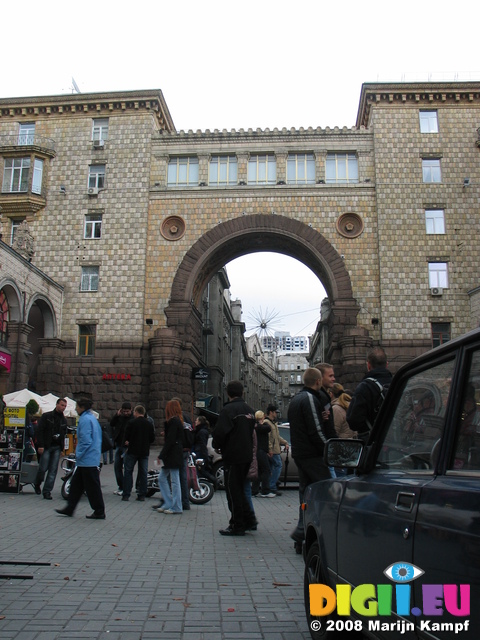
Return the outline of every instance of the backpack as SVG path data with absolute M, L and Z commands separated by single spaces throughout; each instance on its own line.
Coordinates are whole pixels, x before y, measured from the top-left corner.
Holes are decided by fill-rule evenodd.
M 370 431 L 371 430 L 380 409 L 382 405 L 388 390 L 390 383 L 383 385 L 376 379 L 372 377 L 369 377 L 364 380 L 373 382 L 378 392 L 378 395 L 371 413 L 371 421 L 367 419 L 366 423 Z

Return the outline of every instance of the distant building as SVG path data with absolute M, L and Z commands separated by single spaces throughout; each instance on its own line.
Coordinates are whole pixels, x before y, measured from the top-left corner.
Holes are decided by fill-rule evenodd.
M 306 354 L 294 353 L 285 353 L 277 356 L 277 373 L 278 379 L 277 398 L 276 402 L 279 409 L 279 419 L 283 421 L 287 420 L 288 407 L 291 399 L 303 388 L 303 374 L 309 365 L 307 359 Z
M 263 349 L 270 351 L 274 350 L 278 351 L 293 352 L 300 352 L 307 353 L 309 350 L 309 338 L 305 336 L 291 336 L 290 332 L 284 331 L 276 331 L 273 336 L 267 335 L 261 337 Z

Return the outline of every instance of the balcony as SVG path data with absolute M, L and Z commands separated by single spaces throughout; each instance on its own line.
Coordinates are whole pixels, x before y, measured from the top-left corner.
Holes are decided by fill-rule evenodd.
M 0 136 L 0 154 L 16 155 L 20 152 L 22 154 L 34 154 L 52 158 L 56 156 L 55 140 L 34 134 L 6 134 Z

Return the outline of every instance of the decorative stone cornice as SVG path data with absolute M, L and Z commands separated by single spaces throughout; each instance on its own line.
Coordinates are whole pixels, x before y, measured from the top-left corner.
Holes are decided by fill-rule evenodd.
M 356 124 L 357 128 L 368 127 L 372 107 L 380 105 L 385 106 L 399 104 L 407 104 L 416 105 L 423 108 L 434 108 L 438 105 L 454 104 L 454 105 L 475 103 L 480 106 L 480 82 L 427 82 L 423 83 L 363 83 L 361 92 Z
M 31 119 L 37 116 L 54 116 L 60 114 L 64 116 L 85 113 L 98 117 L 106 117 L 110 114 L 131 110 L 143 110 L 150 111 L 154 114 L 160 129 L 175 132 L 175 127 L 161 90 L 142 90 L 138 91 L 68 94 L 53 96 L 41 96 L 21 98 L 6 98 L 0 99 L 0 118 L 20 118 Z

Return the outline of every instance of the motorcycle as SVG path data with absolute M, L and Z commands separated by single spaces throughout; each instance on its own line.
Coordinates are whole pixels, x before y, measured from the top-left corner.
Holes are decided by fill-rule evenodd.
M 187 480 L 189 491 L 189 501 L 194 504 L 204 504 L 210 501 L 213 497 L 215 490 L 215 485 L 205 477 L 203 469 L 204 465 L 204 460 L 196 457 L 194 453 L 190 453 L 187 464 Z M 161 490 L 158 485 L 158 470 L 149 470 L 147 476 L 147 492 L 146 496 L 150 497 Z

